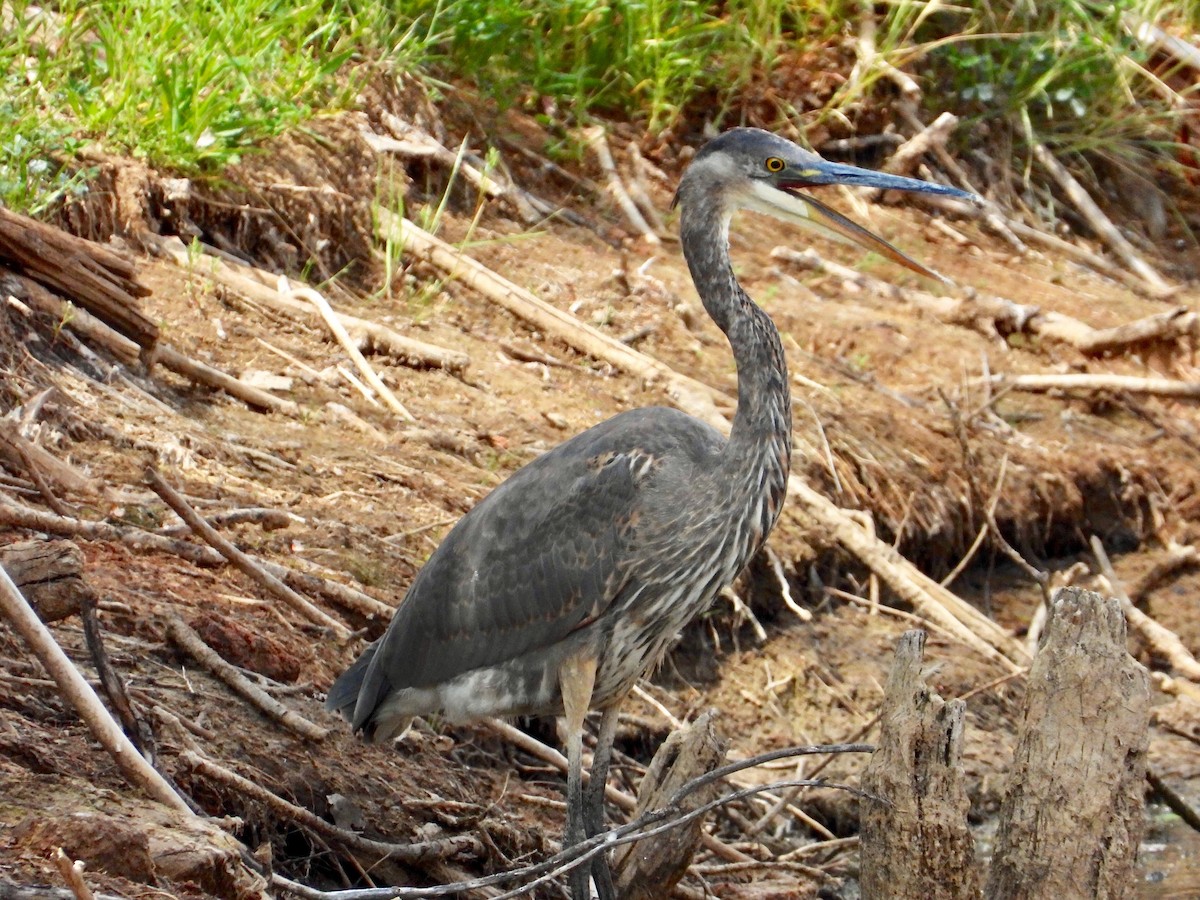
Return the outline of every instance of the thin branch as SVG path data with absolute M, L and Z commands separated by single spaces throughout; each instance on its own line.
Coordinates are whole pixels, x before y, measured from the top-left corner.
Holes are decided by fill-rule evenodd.
M 169 485 L 155 469 L 147 468 L 145 475 L 146 480 L 164 502 L 202 538 L 237 568 L 284 601 L 311 622 L 331 630 L 339 640 L 348 640 L 352 633 L 340 622 L 318 608 L 261 567 L 253 560 L 222 536 L 200 516 L 196 513 L 183 497 Z
M 122 730 L 31 608 L 6 572 L 0 567 L 0 610 L 11 623 L 58 685 L 63 695 L 87 724 L 95 737 L 113 758 L 125 778 L 154 799 L 188 816 L 193 815 L 187 804 L 143 757 Z
M 330 730 L 316 725 L 284 705 L 248 679 L 235 667 L 221 657 L 189 626 L 177 614 L 171 613 L 167 616 L 168 632 L 175 643 L 196 661 L 270 718 L 306 738 L 319 741 L 327 737 Z

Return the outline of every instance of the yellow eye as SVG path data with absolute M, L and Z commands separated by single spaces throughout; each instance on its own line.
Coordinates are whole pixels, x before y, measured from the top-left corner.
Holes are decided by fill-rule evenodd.
M 783 160 L 777 157 L 771 157 L 765 160 L 765 165 L 768 171 L 774 173 L 780 172 L 785 168 L 785 164 Z

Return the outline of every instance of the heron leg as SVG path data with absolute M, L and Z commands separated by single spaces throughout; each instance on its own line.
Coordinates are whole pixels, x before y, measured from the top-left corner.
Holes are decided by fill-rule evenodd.
M 605 831 L 605 789 L 618 719 L 618 705 L 613 705 L 603 711 L 598 731 L 589 783 L 584 794 L 584 824 L 587 836 L 592 837 Z M 602 852 L 593 859 L 591 873 L 600 900 L 616 900 L 617 895 L 614 885 L 607 852 Z
M 560 669 L 559 678 L 567 730 L 568 777 L 567 782 L 567 826 L 563 845 L 565 849 L 582 843 L 587 837 L 584 816 L 584 802 L 582 786 L 582 742 L 584 721 L 589 707 L 596 674 L 597 663 L 594 657 L 578 656 L 567 660 Z M 591 894 L 589 887 L 590 876 L 589 867 L 580 865 L 570 871 L 570 887 L 573 900 L 590 900 Z

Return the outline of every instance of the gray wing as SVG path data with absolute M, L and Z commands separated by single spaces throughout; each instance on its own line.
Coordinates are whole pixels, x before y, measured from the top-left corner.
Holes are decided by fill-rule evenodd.
M 656 408 L 631 411 L 590 429 L 528 464 L 485 498 L 458 523 L 419 572 L 385 634 L 331 689 L 327 706 L 353 712 L 354 727 L 361 727 L 391 690 L 436 685 L 466 671 L 495 664 L 556 643 L 603 613 L 622 589 L 636 545 L 636 533 L 648 490 L 662 466 L 692 466 L 711 456 L 724 441 L 715 430 L 675 410 Z

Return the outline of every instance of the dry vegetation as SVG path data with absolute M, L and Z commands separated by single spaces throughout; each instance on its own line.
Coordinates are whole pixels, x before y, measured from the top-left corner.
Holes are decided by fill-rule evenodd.
M 99 280 L 136 294 L 145 322 L 117 337 L 84 313 L 97 284 L 80 277 L 79 248 L 52 248 L 46 272 L 0 242 L 4 421 L 0 423 L 0 524 L 8 541 L 73 541 L 78 551 L 67 599 L 52 634 L 92 682 L 102 677 L 84 626 L 88 606 L 127 697 L 127 731 L 205 820 L 165 812 L 130 787 L 13 630 L 0 628 L 0 896 L 18 896 L 8 884 L 69 886 L 53 852 L 87 861 L 86 884 L 109 895 L 243 898 L 262 894 L 273 874 L 317 888 L 447 883 L 533 863 L 555 851 L 562 820 L 559 772 L 506 731 L 424 725 L 397 747 L 363 747 L 321 710 L 322 690 L 387 621 L 387 613 L 449 525 L 520 464 L 569 435 L 630 406 L 672 403 L 712 418 L 730 414 L 735 379 L 725 341 L 699 308 L 671 234 L 640 236 L 602 184 L 613 177 L 663 211 L 692 142 L 659 143 L 623 124 L 607 129 L 612 172 L 594 154 L 569 173 L 536 156 L 545 138 L 534 121 L 514 113 L 488 125 L 513 174 L 475 183 L 417 140 L 480 140 L 460 107 L 441 114 L 412 86 L 380 92 L 362 113 L 323 120 L 232 169 L 221 186 L 170 179 L 122 158 L 97 159 L 96 190 L 62 210 L 55 225 L 97 241 L 116 237 L 120 260 L 101 258 Z M 717 608 L 690 628 L 622 726 L 615 787 L 628 795 L 671 724 L 714 706 L 734 759 L 801 743 L 874 740 L 892 646 L 918 620 L 931 629 L 925 656 L 942 697 L 965 697 L 964 779 L 982 836 L 999 808 L 1024 686 L 1025 646 L 1046 585 L 1071 582 L 1113 593 L 1122 581 L 1134 604 L 1169 633 L 1134 630 L 1130 650 L 1162 677 L 1149 761 L 1162 790 L 1196 797 L 1200 711 L 1186 653 L 1200 653 L 1200 419 L 1196 404 L 1197 305 L 1189 259 L 1178 258 L 1164 287 L 1135 274 L 1116 281 L 1057 251 L 1017 251 L 981 221 L 843 196 L 833 200 L 959 285 L 936 292 L 889 267 L 822 244 L 824 262 L 773 250 L 806 248 L 806 236 L 747 216 L 732 237 L 741 280 L 781 327 L 796 385 L 797 486 L 769 547 Z M 858 800 L 829 786 L 731 803 L 710 818 L 710 836 L 680 890 L 688 897 L 849 897 L 857 876 Z M 408 212 L 446 200 L 439 236 L 547 305 L 514 302 L 512 290 L 467 279 L 452 250 L 400 250 L 381 210 L 403 199 Z M 387 391 L 375 390 L 305 293 L 274 280 L 305 262 L 335 308 L 365 321 L 347 323 Z M 810 776 L 856 785 L 863 756 L 781 762 L 740 773 L 728 785 Z M 217 527 L 243 554 L 230 563 L 176 514 L 191 509 Z M 1196 872 L 1172 872 L 1175 895 L 1159 884 L 1144 896 L 1194 896 Z M 1095 535 L 1117 566 L 1106 583 L 1088 541 Z M 1172 869 L 1158 852 L 1144 852 L 1141 875 Z M 555 745 L 551 723 L 533 722 L 527 731 Z M 190 248 L 163 235 L 200 236 Z M 542 218 L 539 203 L 571 215 Z

